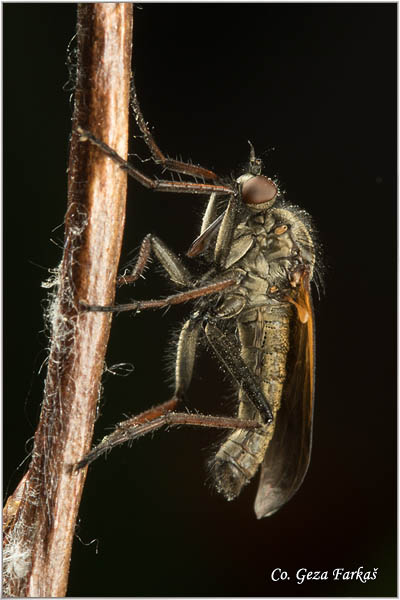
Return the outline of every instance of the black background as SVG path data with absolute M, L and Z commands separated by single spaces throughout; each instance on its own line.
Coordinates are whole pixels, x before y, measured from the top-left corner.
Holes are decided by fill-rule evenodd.
M 316 302 L 317 340 L 317 373 L 314 447 L 310 469 L 302 488 L 286 507 L 270 518 L 257 522 L 252 509 L 257 482 L 246 488 L 238 500 L 228 504 L 206 485 L 205 459 L 218 434 L 184 428 L 137 441 L 132 448 L 120 448 L 90 467 L 73 551 L 68 595 L 76 596 L 205 595 L 222 596 L 394 596 L 396 592 L 396 505 L 395 402 L 396 190 L 396 4 L 232 4 L 144 4 L 134 12 L 134 63 L 137 87 L 145 118 L 152 124 L 160 148 L 228 175 L 247 160 L 249 138 L 266 163 L 265 173 L 278 177 L 290 200 L 312 213 L 325 249 L 326 295 Z M 75 31 L 76 4 L 4 4 L 4 355 L 5 495 L 13 490 L 28 464 L 18 467 L 29 452 L 40 409 L 47 341 L 43 333 L 41 282 L 60 260 L 66 199 L 66 170 L 71 111 L 70 91 L 65 90 L 67 46 Z M 95 439 L 100 439 L 123 415 L 136 413 L 169 397 L 165 356 L 170 332 L 189 309 L 176 308 L 165 314 L 120 315 L 114 322 L 106 364 L 130 362 L 136 369 L 128 378 L 106 375 Z M 177 252 L 184 252 L 197 233 L 203 201 L 197 198 L 147 193 L 135 183 L 131 184 L 122 265 L 147 232 L 155 232 Z M 216 367 L 202 357 L 190 395 L 190 408 L 227 414 L 232 408 L 227 390 Z M 136 288 L 118 294 L 121 301 L 130 296 L 158 297 L 169 288 L 154 266 Z M 379 570 L 375 583 L 332 581 L 333 568 Z M 295 572 L 302 567 L 329 572 L 329 582 L 296 583 Z M 276 566 L 289 572 L 290 581 L 272 583 L 270 574 Z M 138 142 L 134 149 L 145 156 L 147 151 Z

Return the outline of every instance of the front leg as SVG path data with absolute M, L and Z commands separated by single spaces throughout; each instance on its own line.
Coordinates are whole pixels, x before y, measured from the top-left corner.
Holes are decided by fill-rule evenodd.
M 220 216 L 212 220 L 215 216 L 216 210 L 215 202 L 216 194 L 212 193 L 202 222 L 201 234 L 193 241 L 186 255 L 191 258 L 197 256 L 206 250 L 210 245 L 215 236 L 217 236 L 214 251 L 214 260 L 215 266 L 219 269 L 224 269 L 229 252 L 231 247 L 231 243 L 235 226 L 238 201 L 238 196 L 235 194 L 231 195 L 227 208 Z
M 144 140 L 151 153 L 154 162 L 171 171 L 205 179 L 208 179 L 216 181 L 220 178 L 213 172 L 200 166 L 176 160 L 166 157 L 156 143 L 142 114 L 134 86 L 132 83 L 131 94 L 131 103 L 135 116 L 137 124 L 143 135 Z
M 214 261 L 217 268 L 224 269 L 231 246 L 236 220 L 237 209 L 239 200 L 237 192 L 231 196 L 227 208 L 225 212 L 219 229 L 214 252 Z
M 116 163 L 130 176 L 143 186 L 154 191 L 167 192 L 191 193 L 196 194 L 211 194 L 214 192 L 218 194 L 228 194 L 232 193 L 232 187 L 227 185 L 219 184 L 211 184 L 194 182 L 161 180 L 149 177 L 121 157 L 111 148 L 101 140 L 88 131 L 78 126 L 77 132 L 82 142 L 88 141 L 99 149 Z M 176 171 L 178 169 L 171 169 Z

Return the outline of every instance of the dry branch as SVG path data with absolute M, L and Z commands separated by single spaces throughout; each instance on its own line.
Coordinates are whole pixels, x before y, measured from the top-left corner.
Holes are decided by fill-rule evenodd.
M 68 206 L 65 221 L 65 238 L 63 258 L 54 282 L 57 286 L 48 311 L 51 329 L 50 355 L 43 402 L 29 469 L 5 507 L 4 567 L 4 582 L 3 595 L 25 597 L 60 597 L 66 594 L 71 550 L 77 515 L 86 473 L 70 474 L 68 466 L 78 461 L 90 448 L 106 348 L 110 327 L 110 315 L 78 312 L 78 301 L 83 299 L 93 304 L 109 304 L 113 302 L 116 277 L 124 224 L 126 189 L 126 175 L 96 148 L 80 142 L 76 133 L 77 125 L 90 130 L 126 158 L 127 152 L 132 30 L 132 3 L 79 4 L 77 29 L 78 57 L 75 98 L 69 167 Z

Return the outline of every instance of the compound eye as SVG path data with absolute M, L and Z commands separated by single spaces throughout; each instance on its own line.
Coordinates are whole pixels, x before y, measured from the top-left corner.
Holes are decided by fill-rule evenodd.
M 251 178 L 244 182 L 242 188 L 242 198 L 244 203 L 250 205 L 257 205 L 272 201 L 277 196 L 277 186 L 268 178 L 265 176 L 259 175 Z

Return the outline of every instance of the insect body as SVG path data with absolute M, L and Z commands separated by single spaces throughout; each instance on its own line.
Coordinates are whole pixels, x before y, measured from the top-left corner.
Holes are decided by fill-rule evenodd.
M 236 309 L 235 320 L 243 360 L 257 377 L 263 394 L 267 400 L 272 413 L 272 422 L 265 425 L 262 432 L 235 430 L 221 447 L 212 463 L 217 487 L 229 500 L 236 497 L 244 486 L 255 474 L 259 466 L 263 461 L 263 474 L 269 472 L 270 490 L 265 480 L 258 497 L 256 511 L 261 517 L 275 510 L 274 501 L 282 502 L 283 473 L 276 475 L 281 460 L 285 461 L 284 470 L 296 469 L 293 460 L 300 460 L 302 447 L 298 447 L 299 455 L 288 460 L 287 453 L 296 436 L 300 437 L 302 432 L 295 429 L 290 431 L 291 439 L 283 440 L 288 422 L 281 426 L 278 417 L 281 411 L 288 410 L 295 397 L 288 396 L 287 391 L 291 378 L 297 376 L 295 360 L 303 362 L 302 368 L 308 371 L 308 377 L 312 378 L 311 350 L 312 338 L 311 320 L 312 314 L 304 278 L 312 276 L 314 261 L 313 242 L 307 227 L 300 217 L 290 209 L 269 207 L 261 211 L 251 205 L 249 212 L 235 230 L 233 243 L 227 259 L 228 264 L 233 263 L 226 274 L 231 277 L 242 274 L 241 284 L 237 288 L 225 291 L 225 297 L 218 311 L 220 316 L 231 313 L 233 305 Z M 296 394 L 307 393 L 306 406 L 291 406 L 292 410 L 296 410 L 300 428 L 304 426 L 302 420 L 306 417 L 310 424 L 312 409 L 312 382 L 297 381 L 303 387 L 296 390 Z M 241 388 L 239 392 L 238 418 L 262 420 L 260 414 Z M 276 431 L 276 439 L 282 446 L 279 460 L 271 460 L 268 449 Z M 308 339 L 301 356 L 297 348 L 299 327 Z M 310 430 L 303 432 L 304 437 L 301 441 L 307 452 L 311 439 L 305 439 L 311 434 Z M 297 469 L 296 480 L 305 475 Z
M 315 254 L 312 229 L 309 217 L 301 210 L 283 203 L 275 182 L 261 174 L 261 161 L 256 158 L 252 146 L 247 170 L 234 182 L 224 183 L 213 173 L 197 166 L 168 159 L 162 154 L 147 128 L 134 94 L 133 103 L 137 121 L 155 162 L 170 170 L 208 179 L 213 183 L 153 180 L 131 166 L 90 133 L 80 130 L 81 140 L 87 139 L 107 154 L 139 182 L 154 190 L 198 193 L 211 192 L 199 237 L 194 241 L 187 254 L 192 259 L 201 254 L 209 267 L 201 278 L 193 277 L 182 261 L 157 237 L 149 235 L 143 241 L 137 262 L 131 274 L 119 278 L 120 284 L 135 281 L 143 271 L 149 257 L 153 253 L 176 286 L 186 290 L 162 300 L 137 301 L 130 304 L 105 307 L 82 303 L 86 311 L 120 311 L 162 307 L 189 300 L 196 300 L 191 315 L 182 327 L 177 346 L 174 394 L 170 401 L 123 422 L 78 464 L 77 468 L 84 466 L 115 445 L 134 439 L 164 425 L 184 424 L 232 429 L 210 464 L 216 488 L 229 500 L 235 498 L 261 467 L 260 483 L 254 510 L 258 518 L 272 514 L 293 495 L 300 485 L 308 468 L 311 445 L 313 401 L 313 317 L 309 285 L 314 272 Z M 174 412 L 175 407 L 185 398 L 191 381 L 199 338 L 204 337 L 207 344 L 237 386 L 239 400 L 237 417 L 224 417 Z M 229 197 L 221 213 L 220 196 Z

